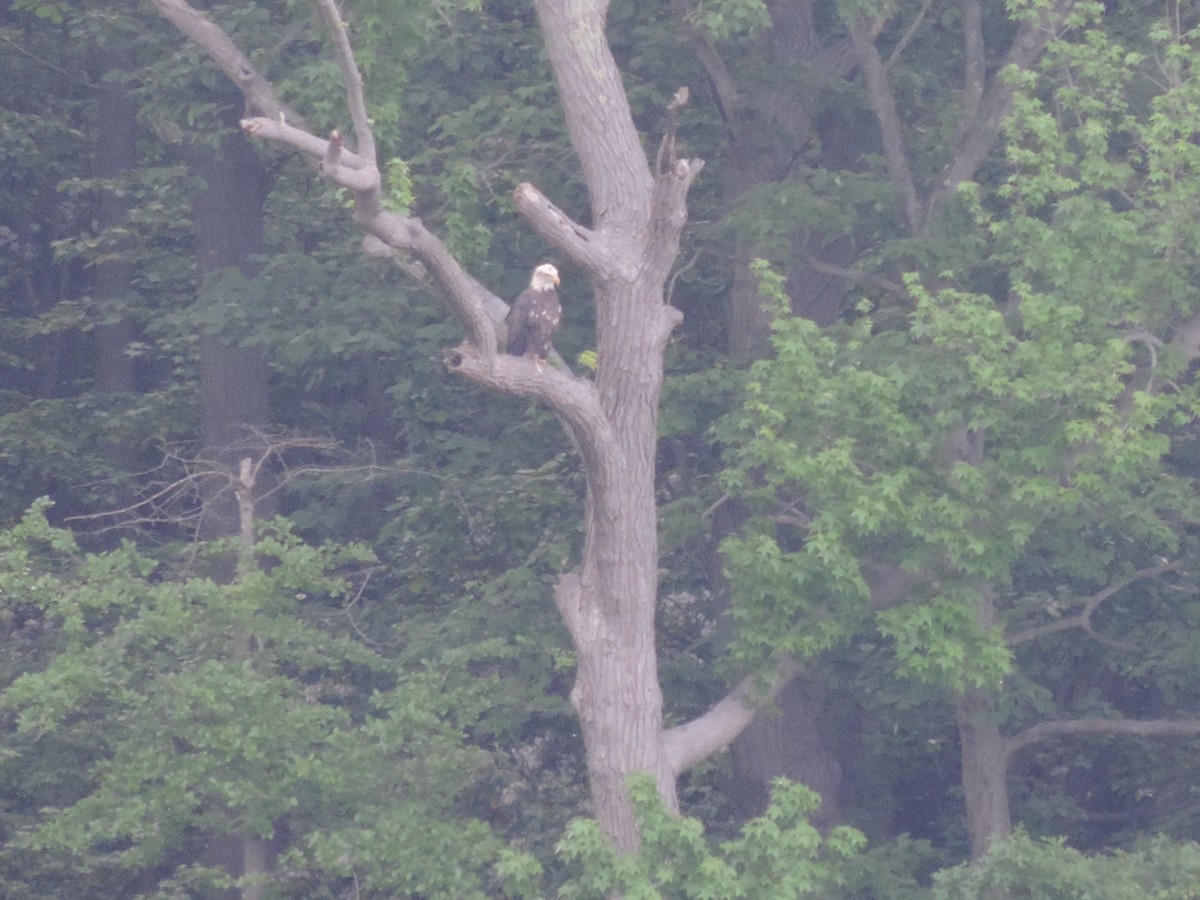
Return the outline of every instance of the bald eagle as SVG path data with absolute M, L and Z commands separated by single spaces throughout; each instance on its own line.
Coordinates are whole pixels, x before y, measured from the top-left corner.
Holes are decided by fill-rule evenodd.
M 506 318 L 507 340 L 507 353 L 517 356 L 532 356 L 536 360 L 545 360 L 552 349 L 552 342 L 560 326 L 561 314 L 561 305 L 555 290 L 560 281 L 557 269 L 549 263 L 544 263 L 534 269 L 530 283 L 514 300 Z

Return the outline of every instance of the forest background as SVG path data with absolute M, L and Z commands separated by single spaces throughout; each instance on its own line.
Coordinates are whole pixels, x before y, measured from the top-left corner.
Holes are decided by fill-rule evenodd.
M 1196 573 L 1200 270 L 1200 13 L 1189 3 L 989 0 L 352 1 L 216 4 L 11 1 L 0 11 L 0 300 L 0 468 L 0 630 L 0 895 L 16 898 L 207 897 L 1194 897 L 1200 895 L 1200 639 Z M 550 364 L 496 356 L 504 306 L 544 258 L 559 264 L 565 324 Z

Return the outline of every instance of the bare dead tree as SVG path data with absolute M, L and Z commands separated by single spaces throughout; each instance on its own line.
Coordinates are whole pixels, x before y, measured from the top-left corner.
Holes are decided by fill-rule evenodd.
M 591 224 L 576 222 L 529 183 L 517 187 L 516 208 L 537 231 L 589 275 L 595 295 L 597 363 L 594 381 L 497 351 L 506 305 L 462 268 L 440 239 L 418 219 L 385 210 L 374 140 L 347 29 L 332 0 L 317 0 L 340 64 L 354 136 L 353 150 L 339 132 L 321 138 L 310 132 L 221 29 L 182 0 L 154 0 L 158 11 L 199 47 L 242 89 L 249 112 L 241 127 L 256 138 L 291 149 L 309 160 L 318 175 L 347 190 L 354 199 L 354 221 L 365 234 L 365 250 L 375 255 L 392 251 L 415 261 L 437 286 L 463 329 L 462 341 L 444 354 L 448 370 L 496 393 L 535 399 L 554 412 L 568 429 L 582 457 L 587 486 L 582 559 L 558 583 L 554 598 L 577 652 L 578 670 L 572 700 L 582 725 L 594 808 L 605 833 L 623 852 L 635 849 L 639 840 L 624 781 L 633 771 L 653 774 L 666 805 L 677 809 L 676 780 L 680 773 L 728 744 L 751 720 L 756 702 L 770 698 L 794 672 L 788 660 L 777 660 L 771 689 L 760 693 L 750 677 L 699 719 L 666 729 L 654 634 L 658 560 L 654 482 L 657 421 L 666 341 L 683 316 L 663 298 L 687 217 L 685 196 L 704 163 L 675 157 L 673 126 L 678 107 L 671 108 L 663 148 L 652 164 L 643 149 L 605 33 L 608 0 L 534 0 L 571 140 L 591 195 Z

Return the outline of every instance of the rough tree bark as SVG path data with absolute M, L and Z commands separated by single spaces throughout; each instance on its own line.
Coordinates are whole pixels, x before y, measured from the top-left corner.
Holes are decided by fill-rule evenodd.
M 837 128 L 821 130 L 813 114 L 822 107 L 821 93 L 838 88 L 855 64 L 847 38 L 822 44 L 811 0 L 767 0 L 770 24 L 754 38 L 753 60 L 768 61 L 778 80 L 746 90 L 739 84 L 735 66 L 728 64 L 716 47 L 693 23 L 694 4 L 686 0 L 670 0 L 680 35 L 704 68 L 712 97 L 728 133 L 729 155 L 725 165 L 725 206 L 733 210 L 745 194 L 760 185 L 802 181 L 812 175 L 803 159 L 812 141 L 819 141 L 821 163 L 830 168 L 849 167 L 862 148 L 850 145 Z M 768 800 L 771 782 L 781 776 L 797 779 L 822 795 L 822 806 L 814 818 L 823 828 L 837 824 L 842 767 L 821 728 L 819 712 L 803 685 L 796 685 L 777 696 L 772 716 L 760 716 L 733 742 L 731 782 L 743 814 L 761 814 Z M 794 257 L 788 265 L 786 288 L 793 312 L 823 326 L 832 324 L 840 315 L 854 242 L 844 237 L 831 242 L 807 229 L 792 236 Z M 742 364 L 762 354 L 768 345 L 772 317 L 760 294 L 758 281 L 749 264 L 760 254 L 749 240 L 736 237 L 732 243 L 732 280 L 729 299 L 728 348 L 731 356 Z M 714 518 L 712 540 L 714 547 L 745 520 L 729 521 L 733 506 L 726 505 L 721 527 Z M 822 244 L 820 261 L 813 255 Z
M 356 146 L 352 151 L 337 131 L 323 139 L 310 133 L 220 28 L 180 0 L 154 0 L 159 11 L 210 56 L 243 91 L 249 111 L 241 126 L 248 134 L 292 148 L 309 159 L 319 174 L 348 190 L 354 198 L 354 220 L 365 233 L 365 250 L 376 255 L 395 253 L 418 261 L 439 287 L 463 328 L 463 341 L 444 355 L 447 369 L 489 390 L 538 400 L 554 412 L 572 433 L 583 461 L 587 484 L 583 559 L 559 581 L 554 598 L 575 645 L 579 669 L 572 699 L 581 721 L 595 812 L 605 832 L 620 851 L 636 849 L 638 837 L 624 779 L 633 771 L 652 773 L 667 806 L 677 808 L 675 781 L 681 772 L 727 745 L 750 720 L 759 691 L 750 677 L 702 717 L 671 729 L 664 728 L 654 629 L 658 565 L 654 474 L 658 408 L 666 340 L 683 316 L 663 299 L 686 216 L 686 196 L 703 163 L 674 157 L 671 126 L 653 167 L 644 152 L 605 34 L 608 0 L 536 0 L 536 10 L 570 134 L 591 195 L 591 224 L 575 222 L 528 183 L 517 188 L 514 203 L 530 224 L 591 277 L 596 305 L 598 363 L 594 381 L 496 351 L 506 305 L 468 274 L 421 220 L 384 211 L 373 137 L 346 29 L 332 0 L 318 1 L 341 65 Z M 774 665 L 776 690 L 794 672 L 789 660 Z M 682 91 L 667 114 L 670 123 L 687 96 Z
M 817 680 L 801 674 L 776 697 L 777 713 L 759 716 L 730 746 L 732 798 L 741 814 L 747 817 L 762 815 L 769 803 L 771 783 L 779 776 L 804 784 L 818 794 L 822 802 L 810 819 L 819 829 L 826 830 L 843 823 L 840 802 L 843 770 L 830 741 L 829 699 L 823 687 Z

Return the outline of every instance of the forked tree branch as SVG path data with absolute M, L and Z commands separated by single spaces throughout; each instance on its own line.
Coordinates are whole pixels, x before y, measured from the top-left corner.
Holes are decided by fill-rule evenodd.
M 334 130 L 328 138 L 321 138 L 283 119 L 256 117 L 241 120 L 240 124 L 244 132 L 251 136 L 276 143 L 294 150 L 307 157 L 321 176 L 355 194 L 364 194 L 380 189 L 379 171 L 369 161 L 344 147 L 340 133 Z
M 1030 14 L 1023 20 L 999 74 L 986 84 L 981 12 L 977 0 L 963 0 L 966 61 L 963 118 L 941 182 L 923 201 L 912 175 L 905 147 L 903 123 L 898 114 L 886 71 L 892 62 L 884 63 L 875 44 L 880 20 L 863 18 L 848 23 L 851 44 L 863 75 L 869 98 L 879 126 L 890 177 L 898 193 L 906 224 L 914 234 L 924 226 L 930 212 L 963 183 L 972 180 L 994 146 L 1012 104 L 1015 87 L 1002 69 L 1029 70 L 1060 31 L 1076 4 L 1076 0 L 1054 0 L 1048 8 Z
M 553 245 L 565 253 L 595 277 L 612 271 L 615 263 L 606 245 L 595 232 L 578 223 L 555 205 L 531 183 L 520 183 L 514 192 L 514 203 L 517 209 L 534 228 Z
M 690 159 L 674 159 L 665 171 L 655 177 L 651 194 L 652 222 L 656 223 L 643 238 L 649 257 L 662 267 L 661 276 L 665 282 L 677 254 L 674 235 L 682 231 L 686 216 L 685 199 L 691 184 L 703 168 L 704 160 Z M 662 334 L 664 341 L 670 332 L 682 319 L 682 314 L 668 306 L 664 311 L 668 314 L 669 321 L 663 320 L 668 330 Z M 669 224 L 671 228 L 663 228 L 662 224 Z
M 941 183 L 931 196 L 928 206 L 932 209 L 963 183 L 972 180 L 998 139 L 1005 119 L 1011 109 L 1015 87 L 1011 79 L 1004 74 L 1004 69 L 1010 67 L 1018 71 L 1029 70 L 1059 32 L 1076 4 L 1076 0 L 1055 0 L 1050 7 L 1025 19 L 1020 26 L 1002 68 L 984 90 L 976 106 L 977 111 L 962 129 Z
M 586 462 L 604 468 L 621 459 L 621 451 L 614 440 L 610 423 L 602 412 L 594 383 L 587 379 L 573 377 L 569 372 L 546 363 L 536 363 L 528 359 L 504 355 L 488 356 L 468 341 L 443 353 L 448 369 L 476 383 L 510 395 L 539 401 L 554 411 L 571 426 L 578 449 Z
M 608 0 L 558 0 L 536 4 L 541 31 L 560 92 L 565 82 L 586 88 L 586 93 L 562 97 L 561 104 L 573 148 L 580 162 L 591 197 L 592 227 L 615 245 L 628 240 L 631 247 L 637 247 L 637 230 L 648 225 L 651 172 L 634 121 L 620 72 L 604 34 Z
M 310 160 L 319 174 L 353 194 L 355 224 L 381 244 L 416 258 L 439 286 L 465 330 L 465 340 L 445 354 L 449 369 L 477 383 L 503 393 L 536 399 L 554 410 L 572 428 L 588 474 L 590 516 L 607 524 L 631 520 L 619 489 L 646 460 L 625 458 L 625 445 L 653 457 L 654 421 L 643 408 L 618 408 L 610 422 L 596 385 L 540 363 L 498 353 L 496 305 L 505 306 L 464 270 L 442 241 L 416 218 L 386 211 L 361 87 L 345 30 L 330 0 L 321 1 L 339 56 L 359 150 L 351 153 L 336 132 L 327 139 L 317 138 L 280 104 L 269 87 L 221 30 L 190 9 L 185 0 L 154 0 L 159 10 L 210 55 L 226 57 L 224 68 L 238 85 L 256 91 L 245 132 L 296 150 Z M 668 278 L 686 213 L 685 194 L 703 163 L 671 157 L 665 171 L 653 173 L 636 130 L 618 70 L 603 35 L 606 0 L 539 0 L 537 8 L 549 54 L 561 87 L 568 126 L 591 193 L 593 220 L 591 229 L 571 220 L 529 185 L 518 190 L 517 204 L 539 231 L 582 266 L 605 281 L 654 286 Z M 780 658 L 764 692 L 759 678 L 748 678 L 698 720 L 667 731 L 661 747 L 673 772 L 679 772 L 729 743 L 751 720 L 756 708 L 779 692 L 795 674 L 796 663 Z M 611 621 L 597 633 L 598 621 L 631 598 L 597 582 L 624 574 L 599 552 L 561 579 L 555 598 L 578 647 L 596 653 L 596 633 L 618 634 Z M 643 318 L 642 348 L 658 352 L 681 315 L 651 291 L 642 296 L 660 306 L 654 317 Z M 637 395 L 658 402 L 654 382 L 659 364 L 643 367 Z M 620 831 L 620 803 L 604 795 L 610 828 Z M 620 361 L 609 365 L 611 387 L 627 377 Z M 630 428 L 649 421 L 648 440 L 639 431 L 631 441 Z M 614 533 L 607 538 L 610 545 L 625 538 Z M 585 86 L 587 97 L 570 89 Z
M 1083 609 L 1079 613 L 1042 625 L 1022 630 L 1008 636 L 1006 640 L 1009 645 L 1013 646 L 1066 630 L 1080 629 L 1102 643 L 1124 650 L 1134 649 L 1132 645 L 1103 636 L 1094 631 L 1091 621 L 1093 614 L 1101 604 L 1134 582 L 1155 577 L 1178 569 L 1184 563 L 1181 559 L 1136 571 L 1114 582 L 1102 590 L 1086 598 Z
M 537 398 L 567 420 L 578 437 L 585 437 L 605 449 L 607 424 L 593 390 L 566 375 L 526 360 L 498 356 L 499 340 L 507 305 L 466 272 L 444 243 L 417 218 L 386 211 L 382 205 L 382 179 L 374 158 L 375 145 L 364 97 L 362 80 L 352 54 L 347 30 L 332 0 L 320 0 L 319 7 L 330 31 L 341 70 L 359 153 L 346 149 L 338 132 L 321 139 L 304 126 L 302 118 L 280 102 L 269 82 L 261 76 L 220 27 L 182 0 L 153 0 L 159 12 L 213 59 L 243 91 L 249 109 L 258 115 L 242 121 L 246 134 L 293 149 L 309 160 L 320 176 L 349 191 L 355 199 L 354 222 L 365 232 L 388 247 L 417 259 L 440 288 L 465 332 L 465 342 L 446 357 L 453 370 L 492 390 Z M 587 231 L 577 227 L 580 245 L 586 243 Z M 562 230 L 573 224 L 563 215 Z

